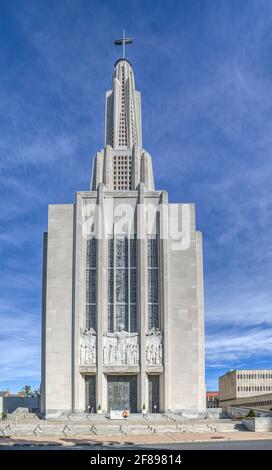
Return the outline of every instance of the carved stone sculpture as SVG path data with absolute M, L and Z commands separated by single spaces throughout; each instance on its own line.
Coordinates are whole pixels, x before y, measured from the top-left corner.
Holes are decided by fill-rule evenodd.
M 146 365 L 149 366 L 162 366 L 163 360 L 163 339 L 162 332 L 158 329 L 153 328 L 147 333 L 146 338 Z
M 134 366 L 139 364 L 139 344 L 138 333 L 130 333 L 124 330 L 124 326 L 120 324 L 119 330 L 115 332 L 111 333 L 104 333 L 104 346 L 103 353 L 104 365 L 109 366 Z
M 95 366 L 96 364 L 96 334 L 95 330 L 92 328 L 89 330 L 85 329 L 80 331 L 80 365 L 85 366 Z

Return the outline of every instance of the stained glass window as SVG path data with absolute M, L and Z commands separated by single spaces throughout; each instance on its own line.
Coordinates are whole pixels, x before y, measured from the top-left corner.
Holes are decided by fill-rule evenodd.
M 127 331 L 136 331 L 136 244 L 136 238 L 129 239 L 126 237 L 117 237 L 109 241 L 108 258 L 108 327 L 109 331 L 117 331 L 119 327 L 122 323 Z
M 148 267 L 158 267 L 158 242 L 157 237 L 153 238 L 149 237 L 148 240 Z
M 148 307 L 148 325 L 149 329 L 154 328 L 158 328 L 159 326 L 159 313 L 158 304 L 149 304 Z
M 116 302 L 119 303 L 127 303 L 128 301 L 128 270 L 127 268 L 125 269 L 116 269 Z
M 96 268 L 96 239 L 92 237 L 87 242 L 87 268 Z
M 118 330 L 121 324 L 122 325 L 123 325 L 126 331 L 128 330 L 128 305 L 126 304 L 122 304 L 124 305 L 117 304 L 116 307 L 116 329 Z
M 130 241 L 130 266 L 132 269 L 132 267 L 136 268 L 136 238 L 134 237 L 135 238 L 130 238 L 129 243 Z
M 94 269 L 88 269 L 86 272 L 86 302 L 89 303 L 96 303 L 96 270 Z
M 116 241 L 116 267 L 123 267 L 127 268 L 128 266 L 128 240 L 125 236 L 125 238 L 117 238 Z
M 112 238 L 108 240 L 108 266 L 113 268 L 114 266 L 114 241 Z
M 96 331 L 96 239 L 92 238 L 87 241 L 86 264 L 86 329 L 94 328 Z
M 135 304 L 130 304 L 130 331 L 132 332 L 136 332 L 137 330 L 137 305 Z
M 132 237 L 129 241 L 130 247 L 130 331 L 137 331 L 137 282 L 136 259 L 136 237 Z
M 95 328 L 96 320 L 96 305 L 94 304 L 87 304 L 86 309 L 86 329 Z
M 148 272 L 148 302 L 151 303 L 158 303 L 158 269 L 149 269 Z
M 114 308 L 113 304 L 108 304 L 108 331 L 110 331 L 112 332 L 114 328 L 114 322 L 113 324 L 114 318 Z
M 158 281 L 159 277 L 158 276 L 158 238 L 153 236 L 148 238 L 148 325 L 149 329 L 154 328 L 159 328 L 159 304 Z
M 133 304 L 135 303 L 136 305 L 136 270 L 135 268 L 130 270 L 130 303 Z
M 114 300 L 114 271 L 113 269 L 109 269 L 108 272 L 108 303 L 113 304 Z

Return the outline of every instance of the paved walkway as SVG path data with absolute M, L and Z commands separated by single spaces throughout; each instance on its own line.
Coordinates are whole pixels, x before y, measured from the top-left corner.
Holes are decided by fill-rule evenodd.
M 60 445 L 65 446 L 88 445 L 96 444 L 105 445 L 123 444 L 124 445 L 139 445 L 162 444 L 168 444 L 194 442 L 239 441 L 254 440 L 272 440 L 272 433 L 266 432 L 255 433 L 251 432 L 237 432 L 233 433 L 175 433 L 160 435 L 152 434 L 154 435 L 113 436 L 115 437 L 91 436 L 90 438 L 84 437 L 50 437 L 42 436 L 33 438 L 25 437 L 20 437 L 0 438 L 0 451 L 2 446 L 6 447 L 7 445 L 11 447 L 18 445 L 23 446 L 36 445 L 40 446 L 45 445 Z

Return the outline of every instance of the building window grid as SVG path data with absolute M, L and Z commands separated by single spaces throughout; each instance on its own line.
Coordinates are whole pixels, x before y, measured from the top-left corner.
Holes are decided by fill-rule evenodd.
M 237 379 L 240 380 L 253 380 L 260 379 L 258 380 L 272 379 L 272 374 L 268 373 L 264 374 L 257 373 L 259 374 L 253 373 L 251 374 L 237 374 Z
M 118 155 L 113 157 L 113 173 L 114 171 L 113 188 L 115 190 L 130 190 L 131 188 L 132 177 L 131 176 L 132 172 L 131 171 L 131 155 Z
M 270 373 L 260 373 L 253 372 L 249 373 L 238 373 L 237 375 L 237 379 L 240 380 L 244 380 L 249 381 L 250 384 L 252 380 L 256 381 L 257 380 L 258 385 L 254 384 L 255 385 L 249 385 L 249 384 L 242 386 L 238 386 L 237 389 L 238 392 L 248 392 L 252 393 L 255 392 L 259 393 L 270 392 L 272 391 L 272 384 L 267 385 L 262 382 L 266 380 L 272 379 L 272 374 Z M 258 403 L 254 403 L 256 404 L 262 404 L 258 402 Z M 254 404 L 253 402 L 252 405 L 254 405 Z M 250 404 L 247 405 L 250 406 Z
M 96 239 L 93 237 L 87 241 L 86 260 L 86 299 L 85 297 L 86 305 L 86 328 L 88 329 L 92 328 L 96 330 Z

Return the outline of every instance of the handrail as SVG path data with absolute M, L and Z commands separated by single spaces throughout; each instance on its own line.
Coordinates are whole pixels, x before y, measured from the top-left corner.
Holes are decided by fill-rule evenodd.
M 63 431 L 62 431 L 65 437 L 67 437 L 69 433 L 71 430 L 68 425 L 67 423 L 63 429 Z
M 34 428 L 33 432 L 36 436 L 38 435 L 38 431 L 42 432 L 43 431 L 40 423 Z
M 8 428 L 10 428 L 10 431 L 12 431 L 12 428 L 10 423 L 8 423 L 5 427 L 1 429 L 2 435 L 4 437 L 6 437 L 5 430 Z

